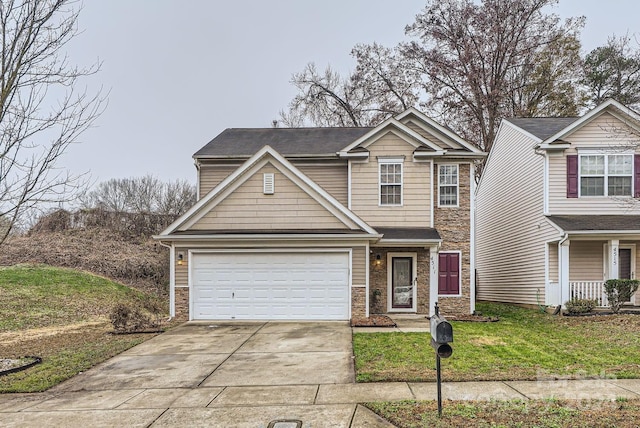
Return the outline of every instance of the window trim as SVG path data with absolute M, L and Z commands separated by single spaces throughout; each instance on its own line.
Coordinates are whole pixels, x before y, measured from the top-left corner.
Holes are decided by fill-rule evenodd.
M 460 200 L 460 165 L 456 163 L 443 163 L 438 165 L 437 175 L 438 179 L 438 208 L 459 208 Z M 440 168 L 444 166 L 455 166 L 456 168 L 457 184 L 455 185 L 456 189 L 456 205 L 442 205 L 440 197 L 442 185 L 440 181 L 441 174 L 440 173 Z M 443 186 L 452 187 L 454 186 L 448 184 Z
M 404 158 L 378 158 L 378 207 L 402 207 L 404 202 Z M 393 183 L 393 184 L 381 182 L 381 171 L 383 163 L 387 165 L 392 164 L 400 165 L 400 184 Z M 382 186 L 387 185 L 400 186 L 400 204 L 382 204 Z
M 578 198 L 609 198 L 613 197 L 618 198 L 633 198 L 635 193 L 635 175 L 634 164 L 635 160 L 633 151 L 608 152 L 604 152 L 601 150 L 579 150 L 578 153 Z M 583 175 L 581 171 L 582 169 L 582 158 L 585 156 L 604 156 L 604 171 L 603 175 Z M 631 173 L 622 175 L 618 174 L 609 174 L 609 156 L 629 156 L 631 159 Z M 604 195 L 582 195 L 582 177 L 604 177 L 603 190 Z M 609 195 L 609 177 L 630 177 L 631 181 L 630 195 Z

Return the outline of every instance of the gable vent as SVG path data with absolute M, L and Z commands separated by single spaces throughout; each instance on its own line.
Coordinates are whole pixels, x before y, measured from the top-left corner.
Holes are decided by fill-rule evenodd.
M 263 176 L 263 192 L 265 195 L 269 195 L 274 194 L 275 190 L 275 186 L 274 173 L 264 173 Z

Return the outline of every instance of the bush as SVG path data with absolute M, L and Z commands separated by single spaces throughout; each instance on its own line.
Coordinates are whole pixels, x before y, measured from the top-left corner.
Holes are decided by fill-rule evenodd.
M 630 300 L 632 295 L 637 291 L 640 284 L 640 281 L 628 279 L 611 279 L 606 281 L 604 287 L 611 309 L 614 313 L 618 313 L 622 305 Z
M 120 333 L 125 332 L 138 332 L 153 329 L 157 329 L 159 325 L 157 317 L 150 313 L 146 313 L 141 307 L 132 307 L 126 304 L 120 303 L 113 307 L 113 309 L 110 315 L 110 319 L 115 331 Z
M 577 298 L 573 298 L 565 303 L 566 308 L 569 314 L 577 314 L 588 313 L 592 311 L 596 307 L 598 303 L 596 300 L 590 299 Z

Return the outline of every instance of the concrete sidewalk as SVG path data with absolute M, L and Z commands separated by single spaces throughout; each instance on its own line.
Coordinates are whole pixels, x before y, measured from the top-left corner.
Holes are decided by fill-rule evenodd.
M 312 427 L 392 427 L 357 403 L 372 401 L 436 400 L 436 383 L 398 383 L 291 385 L 224 387 L 126 389 L 112 389 L 96 391 L 71 391 L 56 393 L 0 395 L 0 424 L 4 427 L 30 427 L 34 426 L 67 427 L 90 425 L 94 427 L 126 426 L 155 427 L 266 427 L 269 421 L 284 420 L 299 420 Z M 640 398 L 640 380 L 600 380 L 585 380 L 443 383 L 443 399 L 448 400 L 522 400 L 552 398 L 576 400 L 590 399 L 607 400 Z
M 149 427 L 258 427 L 289 428 L 297 424 L 276 421 L 300 421 L 304 427 L 388 427 L 392 426 L 357 403 L 373 401 L 436 400 L 436 384 L 403 382 L 358 384 L 354 383 L 351 329 L 346 323 L 193 323 L 183 325 L 143 343 L 44 393 L 36 394 L 0 394 L 0 427 L 112 427 L 116 426 Z M 519 400 L 550 398 L 614 400 L 618 398 L 640 399 L 640 380 L 614 380 L 610 379 L 518 382 L 475 382 L 449 383 L 444 378 L 442 397 L 446 400 Z M 424 319 L 409 319 L 398 328 L 411 329 L 426 328 Z

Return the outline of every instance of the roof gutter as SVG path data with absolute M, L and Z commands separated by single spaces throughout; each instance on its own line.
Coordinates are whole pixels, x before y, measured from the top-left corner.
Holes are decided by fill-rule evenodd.
M 205 240 L 210 241 L 212 240 L 217 241 L 226 240 L 231 241 L 254 240 L 263 240 L 267 241 L 276 240 L 303 241 L 303 240 L 316 239 L 345 240 L 349 241 L 356 240 L 360 241 L 364 239 L 371 240 L 378 240 L 384 235 L 380 234 L 359 233 L 351 234 L 301 234 L 297 235 L 287 234 L 257 234 L 218 234 L 214 235 L 210 234 L 194 235 L 177 235 L 173 234 L 167 235 L 155 235 L 151 238 L 155 240 L 174 241 L 192 241 Z

